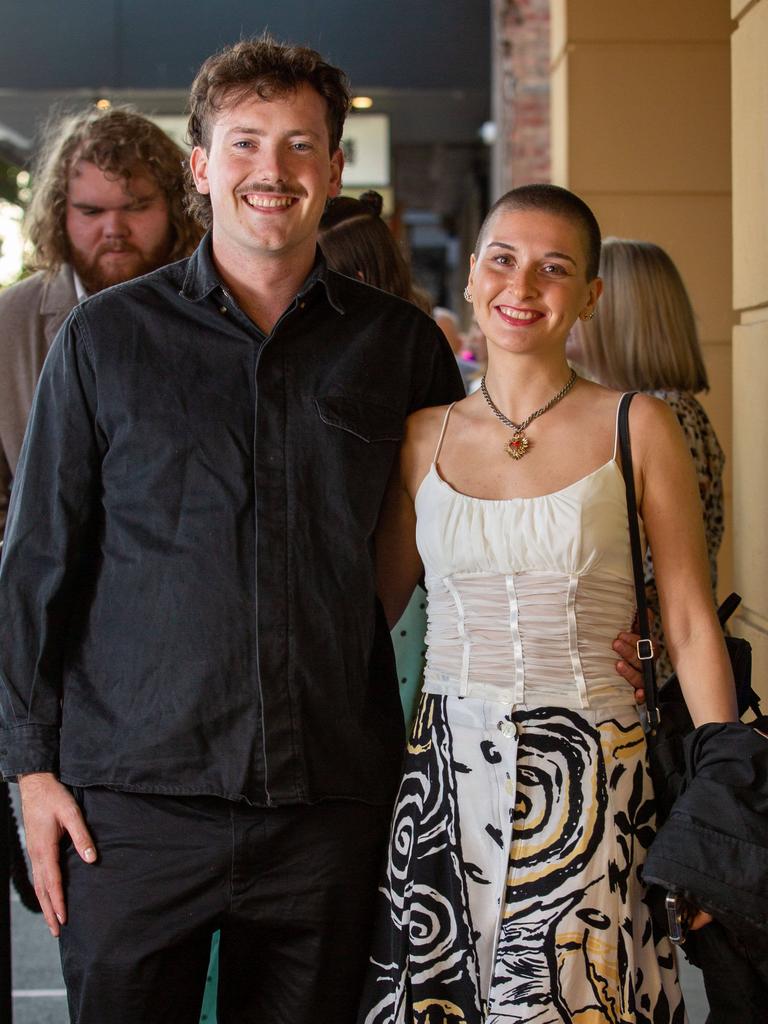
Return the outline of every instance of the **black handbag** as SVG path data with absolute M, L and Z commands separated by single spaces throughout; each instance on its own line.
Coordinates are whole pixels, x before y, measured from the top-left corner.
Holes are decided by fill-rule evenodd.
M 652 642 L 650 636 L 644 574 L 643 557 L 639 530 L 628 422 L 629 407 L 635 393 L 627 393 L 621 400 L 618 421 L 618 432 L 626 494 L 639 632 L 638 653 L 642 667 L 646 701 L 646 736 L 648 748 L 648 763 L 655 794 L 657 827 L 668 817 L 672 806 L 684 787 L 686 778 L 685 739 L 695 729 L 684 700 L 676 674 L 671 675 L 659 688 L 656 681 Z M 751 709 L 756 717 L 760 716 L 759 697 L 751 687 L 751 645 L 745 639 L 727 636 L 726 641 L 734 676 L 739 716 Z M 718 609 L 720 624 L 724 624 L 742 600 L 733 592 Z
M 653 752 L 648 766 L 653 780 L 657 811 L 658 824 L 667 818 L 675 800 L 684 787 L 686 774 L 684 744 L 685 737 L 694 732 L 694 726 L 683 697 L 677 676 L 674 672 L 658 688 L 658 725 L 649 745 Z M 751 709 L 757 719 L 761 716 L 760 699 L 751 686 L 752 651 L 749 642 L 742 638 L 726 636 L 725 640 L 733 672 L 739 718 Z M 719 607 L 718 617 L 722 627 L 741 602 L 739 594 L 731 593 Z

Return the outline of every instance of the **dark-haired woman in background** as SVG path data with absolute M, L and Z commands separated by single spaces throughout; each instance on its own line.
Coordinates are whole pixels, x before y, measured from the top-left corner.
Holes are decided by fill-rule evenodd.
M 602 244 L 600 275 L 605 284 L 598 317 L 588 321 L 576 321 L 567 346 L 568 356 L 591 377 L 610 388 L 643 391 L 663 400 L 674 412 L 686 436 L 697 475 L 708 552 L 713 599 L 716 603 L 717 577 L 717 558 L 723 535 L 723 481 L 724 455 L 714 429 L 695 395 L 710 389 L 690 299 L 677 267 L 663 248 L 650 242 L 607 237 Z M 649 605 L 654 612 L 654 644 L 659 655 L 657 672 L 662 679 L 673 670 L 663 640 L 659 603 L 651 554 L 647 553 L 645 571 Z
M 330 268 L 349 277 L 356 277 L 368 284 L 420 305 L 416 297 L 409 267 L 393 235 L 381 216 L 383 204 L 382 195 L 370 189 L 358 198 L 339 196 L 329 202 L 320 223 L 319 241 L 324 255 Z

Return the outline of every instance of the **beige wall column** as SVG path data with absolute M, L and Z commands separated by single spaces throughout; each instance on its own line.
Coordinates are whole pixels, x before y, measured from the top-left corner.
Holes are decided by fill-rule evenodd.
M 650 240 L 663 246 L 677 263 L 692 297 L 710 377 L 711 393 L 701 397 L 727 454 L 726 501 L 727 531 L 720 561 L 720 593 L 727 594 L 732 587 L 732 525 L 730 472 L 733 465 L 731 417 L 731 333 L 734 320 L 731 301 L 730 16 L 728 0 L 588 0 L 552 0 L 552 180 L 582 194 L 597 213 L 604 234 Z
M 733 181 L 734 305 L 739 314 L 739 324 L 734 328 L 733 355 L 734 435 L 734 556 L 736 589 L 744 596 L 744 608 L 738 631 L 752 642 L 754 654 L 753 678 L 765 701 L 768 697 L 768 456 L 766 449 L 768 438 L 768 57 L 768 0 L 732 0 L 731 13 L 736 22 L 732 38 L 733 96 Z

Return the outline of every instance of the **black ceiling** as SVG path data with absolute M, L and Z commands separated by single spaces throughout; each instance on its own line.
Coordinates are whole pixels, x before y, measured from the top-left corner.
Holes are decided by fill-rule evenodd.
M 312 45 L 349 73 L 354 91 L 370 93 L 377 101 L 376 109 L 392 114 L 393 141 L 469 141 L 488 117 L 490 77 L 490 0 L 316 0 L 260 0 L 248 3 L 230 0 L 47 0 L 8 0 L 2 5 L 0 47 L 0 123 L 30 139 L 51 101 L 82 103 L 101 94 L 131 100 L 148 112 L 181 112 L 186 90 L 201 60 L 219 47 L 268 28 L 276 37 Z

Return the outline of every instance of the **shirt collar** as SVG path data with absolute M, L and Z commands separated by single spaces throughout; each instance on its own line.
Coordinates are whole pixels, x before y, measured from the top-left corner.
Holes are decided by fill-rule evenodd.
M 72 268 L 72 276 L 78 303 L 82 302 L 89 296 L 79 276 L 76 271 Z
M 203 237 L 198 247 L 188 260 L 184 281 L 179 294 L 186 299 L 195 302 L 204 298 L 217 288 L 222 287 L 222 283 L 214 266 L 211 248 L 211 233 L 209 230 Z
M 211 246 L 211 235 L 210 231 L 205 234 L 196 250 L 189 259 L 180 295 L 189 300 L 195 302 L 204 298 L 217 288 L 224 288 L 214 264 Z M 315 289 L 322 289 L 330 305 L 343 316 L 345 311 L 338 292 L 338 283 L 330 272 L 320 247 L 317 245 L 313 267 L 298 292 L 296 300 L 305 298 Z
M 321 288 L 324 292 L 329 303 L 339 314 L 344 315 L 345 311 L 339 295 L 338 282 L 335 275 L 331 273 L 319 245 L 316 248 L 315 261 L 311 271 L 298 293 L 297 299 L 305 298 L 314 288 Z
M 73 269 L 70 264 L 64 263 L 58 269 L 45 279 L 41 297 L 40 312 L 44 315 L 60 315 L 64 317 L 80 300 L 79 294 L 76 289 Z

